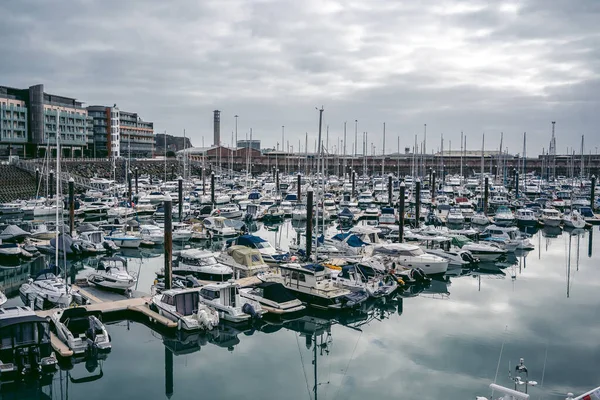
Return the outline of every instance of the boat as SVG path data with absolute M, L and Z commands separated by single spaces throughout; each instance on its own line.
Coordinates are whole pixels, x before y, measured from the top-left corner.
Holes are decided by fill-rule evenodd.
M 380 243 L 379 236 L 380 230 L 376 228 L 365 226 L 354 226 L 347 232 L 337 234 L 330 238 L 325 240 L 325 244 L 329 244 L 334 246 L 347 255 L 352 256 L 362 255 L 367 247 Z
M 508 251 L 493 243 L 476 243 L 472 241 L 465 236 L 459 235 L 454 235 L 452 238 L 452 243 L 463 250 L 467 250 L 475 257 L 482 261 L 492 262 L 497 260 L 501 257 L 505 255 Z
M 43 222 L 39 221 L 32 221 L 32 224 L 30 232 L 32 238 L 43 240 L 49 240 L 56 237 L 56 232 L 49 229 L 47 224 Z
M 266 223 L 273 222 L 278 222 L 283 220 L 285 216 L 285 213 L 282 208 L 276 205 L 272 205 L 267 208 L 259 215 L 259 219 Z
M 364 209 L 368 207 L 373 201 L 373 195 L 371 191 L 364 191 L 359 194 L 357 201 L 358 205 L 359 208 Z
M 518 226 L 536 226 L 538 222 L 534 211 L 528 208 L 520 208 L 522 209 L 517 209 L 515 218 Z
M 234 228 L 226 224 L 226 219 L 223 217 L 208 217 L 204 219 L 203 224 L 208 234 L 212 237 L 229 237 L 234 236 L 237 234 Z
M 177 322 L 179 329 L 187 331 L 200 330 L 211 330 L 218 326 L 220 319 L 218 314 L 215 309 L 200 302 L 200 288 L 195 288 L 183 289 L 178 288 L 164 291 L 159 294 L 153 296 L 150 303 L 150 309 L 156 312 L 172 321 Z
M 559 210 L 546 208 L 547 209 L 542 209 L 540 218 L 544 226 L 557 227 L 561 224 L 562 220 Z
M 448 266 L 448 260 L 442 257 L 426 253 L 419 246 L 405 243 L 394 243 L 390 244 L 381 244 L 371 247 L 368 255 L 377 259 L 383 263 L 388 268 L 395 269 L 401 266 L 411 268 L 419 268 L 423 270 L 426 275 L 436 275 L 446 273 Z
M 342 310 L 359 308 L 362 303 L 368 299 L 367 293 L 363 291 L 353 292 L 347 289 L 341 288 L 335 285 L 331 275 L 331 271 L 320 264 L 304 264 L 290 263 L 279 266 L 280 273 L 267 273 L 256 275 L 262 282 L 273 282 L 280 283 L 295 294 L 302 301 L 315 308 L 330 310 Z
M 192 238 L 193 232 L 189 226 L 189 225 L 182 223 L 173 223 L 172 228 L 172 240 L 175 242 L 187 242 Z
M 448 260 L 449 266 L 462 268 L 478 262 L 480 260 L 473 256 L 471 252 L 451 245 L 453 239 L 443 236 L 437 236 L 433 237 L 428 237 L 421 239 L 425 247 L 424 252 L 442 257 Z
M 28 232 L 15 225 L 8 225 L 0 234 L 0 239 L 4 242 L 18 242 L 32 235 Z M 54 231 L 54 237 L 56 234 Z
M 397 222 L 396 211 L 394 207 L 381 207 L 381 212 L 378 219 L 379 224 L 394 224 Z M 339 214 L 338 217 L 339 219 Z
M 119 290 L 128 290 L 136 284 L 137 280 L 136 274 L 128 272 L 127 267 L 127 262 L 124 258 L 118 257 L 102 257 L 99 261 L 94 271 L 87 276 L 87 281 L 92 284 L 108 289 Z
M 35 278 L 30 278 L 20 286 L 19 291 L 20 296 L 24 304 L 41 310 L 56 307 L 64 308 L 69 306 L 73 299 L 71 288 L 60 277 L 56 276 L 53 269 L 45 269 L 37 274 Z
M 105 327 L 100 320 L 101 312 L 97 311 L 89 311 L 83 307 L 73 307 L 75 308 L 59 309 L 50 315 L 50 320 L 53 324 L 57 338 L 62 342 L 73 352 L 75 357 L 81 356 L 85 356 L 88 351 L 93 349 L 102 352 L 110 351 L 111 347 L 110 336 Z
M 287 216 L 291 217 L 294 205 L 295 204 L 288 200 L 285 200 L 281 202 L 281 207 L 284 214 L 284 216 L 289 217 Z
M 305 204 L 300 203 L 296 203 L 293 208 L 292 211 L 292 218 L 293 220 L 302 221 L 306 221 L 307 219 L 307 205 Z
M 93 231 L 87 231 L 79 233 L 78 240 L 79 244 L 83 253 L 103 253 L 109 251 L 118 251 L 118 246 L 114 242 L 109 240 L 105 240 L 103 231 L 97 229 Z
M 0 307 L 4 305 L 8 300 L 4 292 L 0 290 Z
M 233 204 L 226 204 L 218 207 L 211 212 L 211 216 L 223 217 L 231 219 L 238 218 L 242 218 L 242 210 L 237 205 Z
M 240 288 L 240 296 L 259 303 L 263 309 L 270 313 L 278 315 L 296 313 L 305 309 L 305 307 L 299 299 L 289 290 L 282 284 L 274 282 L 261 282 L 255 286 L 248 288 Z
M 378 218 L 380 214 L 380 210 L 374 203 L 370 203 L 365 205 L 365 208 L 363 212 L 363 217 L 368 218 Z
M 230 243 L 256 249 L 259 251 L 264 261 L 269 265 L 278 265 L 289 261 L 290 255 L 288 252 L 274 248 L 268 241 L 258 236 L 252 235 L 241 235 Z
M 164 244 L 164 230 L 160 227 L 156 225 L 140 225 L 139 237 L 145 242 L 150 242 L 156 245 L 160 245 Z
M 172 270 L 174 274 L 185 275 L 192 275 L 199 279 L 215 281 L 223 281 L 231 279 L 233 275 L 233 268 L 222 264 L 217 261 L 215 253 L 206 250 L 194 249 L 188 249 L 182 250 L 173 262 Z
M 50 322 L 46 319 L 36 315 L 30 307 L 17 306 L 15 307 L 0 308 L 0 341 L 2 345 L 0 349 L 0 377 L 1 381 L 16 380 L 30 374 L 55 372 L 57 361 L 51 344 L 50 327 Z
M 462 212 L 460 208 L 451 208 L 448 213 L 446 217 L 446 223 L 450 225 L 460 225 L 464 224 L 465 220 L 465 219 Z
M 572 211 L 564 213 L 563 218 L 563 223 L 565 227 L 572 228 L 581 229 L 586 226 L 586 222 L 582 215 L 576 210 L 572 210 Z
M 397 281 L 388 275 L 382 275 L 368 276 L 362 272 L 360 265 L 345 265 L 339 270 L 332 271 L 332 279 L 336 285 L 352 291 L 365 291 L 370 297 L 375 298 L 385 297 L 391 295 L 398 287 Z
M 516 250 L 531 250 L 535 248 L 529 238 L 523 236 L 517 227 L 506 227 L 491 225 L 485 228 L 480 237 L 485 240 L 500 243 L 507 251 L 512 252 Z
M 269 269 L 269 265 L 265 263 L 259 251 L 245 246 L 238 245 L 234 245 L 226 249 L 226 252 L 222 253 L 217 257 L 217 261 L 232 268 L 234 272 L 234 276 L 237 278 L 253 276 L 259 273 L 267 271 Z
M 241 297 L 239 291 L 240 285 L 232 281 L 226 282 L 217 282 L 208 284 L 201 287 L 200 292 L 200 303 L 215 309 L 221 319 L 234 323 L 240 323 L 249 322 L 254 319 L 261 319 L 266 310 L 261 307 L 260 303 L 251 299 Z
M 498 226 L 511 226 L 515 223 L 515 218 L 513 212 L 506 206 L 501 206 L 497 208 L 494 218 L 494 224 Z
M 337 214 L 338 220 L 342 223 L 350 224 L 355 221 L 354 220 L 355 218 L 354 214 L 349 208 L 345 207 Z
M 140 237 L 126 234 L 122 229 L 113 229 L 108 236 L 105 236 L 105 239 L 111 241 L 120 248 L 131 248 L 135 249 L 139 248 L 142 240 Z

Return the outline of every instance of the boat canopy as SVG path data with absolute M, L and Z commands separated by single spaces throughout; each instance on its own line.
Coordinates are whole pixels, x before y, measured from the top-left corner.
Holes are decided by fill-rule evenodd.
M 256 286 L 259 288 L 263 289 L 263 297 L 269 300 L 274 301 L 278 303 L 283 303 L 291 301 L 296 300 L 296 297 L 286 288 L 282 284 L 274 282 L 264 282 Z
M 266 242 L 266 240 L 258 236 L 252 235 L 242 235 L 237 238 L 237 239 L 236 243 L 239 245 L 249 247 L 257 247 L 256 244 Z
M 73 241 L 73 240 L 70 235 L 66 234 L 60 234 L 58 240 L 58 246 L 57 243 L 57 238 L 53 238 L 50 240 L 50 244 L 53 248 L 57 248 L 60 250 L 58 251 L 63 251 L 67 254 L 69 254 L 73 253 L 72 247 Z
M 239 264 L 247 266 L 264 265 L 264 262 L 260 253 L 258 250 L 247 247 L 240 245 L 236 245 L 231 247 L 227 250 L 228 255 L 229 255 Z
M 342 241 L 346 240 L 346 243 L 351 247 L 362 247 L 366 245 L 368 245 L 356 235 L 349 232 L 347 233 L 343 233 L 337 234 L 332 238 L 335 240 Z
M 472 241 L 471 240 L 465 236 L 461 235 L 457 235 L 452 237 L 452 244 L 460 248 Z
M 8 225 L 0 235 L 0 239 L 5 240 L 10 240 L 18 238 L 25 237 L 30 235 L 30 233 L 25 231 L 16 225 Z

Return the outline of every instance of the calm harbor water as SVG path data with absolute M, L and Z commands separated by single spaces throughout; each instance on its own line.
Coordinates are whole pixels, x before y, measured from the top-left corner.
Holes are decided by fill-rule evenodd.
M 509 258 L 501 270 L 491 265 L 470 273 L 456 271 L 417 295 L 400 298 L 386 304 L 373 304 L 365 314 L 346 316 L 309 313 L 300 320 L 266 325 L 259 329 L 242 331 L 229 327 L 208 334 L 170 337 L 154 331 L 139 322 L 119 321 L 108 325 L 113 347 L 104 360 L 83 362 L 58 372 L 46 383 L 2 386 L 2 399 L 160 399 L 164 398 L 259 399 L 472 399 L 477 395 L 490 396 L 488 386 L 497 376 L 497 383 L 508 385 L 509 360 L 513 369 L 519 358 L 524 356 L 530 378 L 539 382 L 538 387 L 529 389 L 533 399 L 563 399 L 567 392 L 581 393 L 599 384 L 600 336 L 600 278 L 598 249 L 600 234 L 596 226 L 593 231 L 566 232 L 541 230 L 533 235 L 536 250 Z M 138 290 L 148 291 L 156 272 L 163 266 L 162 248 L 124 253 L 131 269 L 140 273 Z M 18 287 L 27 274 L 43 267 L 43 259 L 21 268 L 0 270 L 10 304 L 21 304 L 17 294 Z M 288 221 L 278 228 L 259 227 L 259 234 L 284 248 L 297 236 L 294 227 Z

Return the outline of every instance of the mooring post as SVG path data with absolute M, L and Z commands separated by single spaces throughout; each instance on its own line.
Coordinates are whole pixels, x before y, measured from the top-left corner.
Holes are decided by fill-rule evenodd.
M 405 214 L 405 184 L 403 180 L 400 184 L 399 213 L 399 243 L 403 243 L 403 237 Z
M 54 183 L 53 185 L 54 179 L 54 171 L 52 170 L 50 170 L 49 177 L 49 197 L 52 198 L 54 194 L 53 191 Z
M 35 186 L 36 190 L 35 195 L 37 197 L 39 193 L 40 179 L 40 173 L 39 168 L 36 168 L 35 175 L 35 180 L 36 182 Z
M 276 193 L 279 194 L 280 188 L 279 171 L 279 169 L 277 169 L 276 172 Z
M 515 198 L 518 199 L 519 197 L 519 173 L 518 169 L 515 173 Z
M 297 202 L 301 202 L 301 177 L 300 173 L 298 173 L 297 178 Z
M 178 180 L 178 193 L 179 203 L 178 201 L 179 222 L 183 221 L 183 177 L 179 175 Z
M 432 200 L 435 199 L 437 191 L 436 184 L 436 172 L 434 169 L 432 172 Z
M 202 181 L 203 195 L 206 195 L 205 184 L 205 169 L 203 166 L 202 171 Z
M 128 201 L 130 207 L 132 200 L 132 171 L 129 171 L 128 176 Z
M 73 235 L 74 227 L 74 179 L 71 177 L 68 182 L 69 202 L 69 215 L 70 233 L 71 237 Z
M 486 175 L 485 179 L 484 188 L 484 196 L 483 211 L 486 217 L 488 214 L 488 208 L 489 188 L 489 179 Z
M 595 212 L 595 192 L 596 180 L 596 176 L 594 175 L 592 175 L 591 182 L 591 190 L 590 203 L 592 211 L 593 212 Z
M 307 190 L 307 217 L 306 240 L 306 256 L 308 260 L 311 254 L 312 248 L 312 243 L 313 217 L 312 219 L 313 213 L 313 188 L 309 187 Z
M 214 209 L 216 203 L 215 200 L 215 176 L 214 172 L 211 172 L 211 201 L 213 209 Z
M 417 229 L 420 225 L 420 196 L 421 182 L 419 178 L 417 178 L 416 183 L 415 205 L 415 226 Z
M 393 189 L 392 174 L 389 174 L 388 177 L 388 202 L 391 208 L 392 206 L 393 208 Z
M 164 268 L 165 290 L 168 290 L 172 288 L 172 215 L 172 198 L 167 192 L 164 197 L 163 208 L 164 206 Z
M 135 173 L 135 190 L 137 196 L 139 194 L 138 185 L 138 167 L 135 167 L 134 171 Z
M 356 198 L 356 174 L 354 170 L 352 170 L 352 197 L 355 198 Z

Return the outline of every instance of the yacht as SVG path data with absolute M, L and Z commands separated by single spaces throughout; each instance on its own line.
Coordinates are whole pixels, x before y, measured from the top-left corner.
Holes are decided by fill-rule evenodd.
M 258 274 L 258 278 L 265 282 L 275 282 L 281 284 L 293 292 L 301 300 L 311 306 L 316 308 L 328 310 L 341 310 L 358 308 L 362 303 L 368 299 L 368 295 L 363 291 L 352 292 L 352 291 L 336 286 L 332 279 L 330 270 L 319 264 L 311 264 L 303 265 L 294 263 L 279 265 L 280 274 L 272 273 Z
M 100 230 L 95 230 L 91 231 L 87 231 L 79 233 L 78 240 L 81 247 L 84 252 L 93 253 L 103 253 L 109 251 L 117 251 L 118 247 L 115 243 L 109 240 L 104 240 L 104 232 Z
M 490 218 L 487 216 L 482 212 L 477 212 L 476 214 L 475 212 L 471 218 L 471 223 L 472 225 L 485 226 L 489 224 L 490 224 Z
M 236 235 L 236 230 L 232 227 L 227 225 L 225 222 L 226 219 L 222 217 L 208 217 L 204 219 L 203 224 L 208 234 L 213 237 L 231 237 Z
M 172 228 L 172 240 L 175 242 L 187 242 L 192 238 L 193 232 L 190 227 L 186 224 L 182 223 L 173 223 Z
M 381 207 L 381 212 L 378 220 L 380 225 L 381 224 L 394 224 L 397 222 L 396 211 L 394 207 Z
M 71 304 L 73 297 L 70 287 L 64 282 L 62 278 L 55 276 L 53 269 L 44 269 L 34 278 L 29 278 L 26 282 L 22 284 L 19 290 L 20 296 L 25 305 L 34 307 L 41 310 L 55 307 L 66 308 Z
M 156 245 L 160 245 L 164 244 L 164 230 L 160 227 L 156 225 L 141 225 L 139 235 L 143 242 L 150 242 Z
M 586 222 L 582 215 L 576 210 L 572 210 L 571 212 L 566 212 L 563 216 L 563 223 L 565 227 L 572 228 L 581 229 L 586 226 Z
M 266 311 L 261 306 L 259 302 L 248 298 L 241 298 L 239 291 L 240 285 L 232 281 L 225 282 L 217 282 L 208 284 L 201 287 L 200 292 L 200 303 L 208 306 L 216 310 L 221 319 L 234 323 L 238 323 L 249 322 L 253 319 L 260 319 Z
M 368 191 L 365 191 L 360 193 L 357 200 L 358 200 L 358 207 L 362 209 L 364 209 L 368 207 L 373 201 L 373 197 L 372 192 Z
M 135 249 L 139 248 L 142 240 L 140 237 L 126 234 L 123 230 L 119 229 L 114 229 L 109 235 L 104 238 L 111 241 L 120 248 L 131 248 Z
M 517 225 L 522 226 L 536 226 L 538 222 L 534 211 L 528 208 L 521 208 L 516 211 L 516 217 Z
M 447 224 L 454 225 L 460 225 L 464 224 L 465 220 L 465 219 L 462 212 L 460 208 L 451 208 L 448 213 L 446 219 Z
M 110 351 L 111 347 L 110 336 L 99 318 L 101 313 L 99 311 L 91 312 L 83 307 L 73 307 L 75 308 L 59 309 L 50 315 L 50 320 L 54 325 L 57 337 L 61 341 L 74 353 L 74 357 L 78 357 L 85 356 L 88 350 L 94 349 L 100 351 Z
M 153 191 L 155 192 L 151 192 L 142 199 L 145 199 L 144 204 L 147 199 L 148 202 L 149 200 L 150 204 L 155 205 L 159 204 L 163 202 L 165 198 L 164 194 L 161 192 Z
M 476 243 L 464 236 L 458 235 L 452 236 L 452 243 L 463 250 L 467 250 L 475 257 L 482 261 L 492 262 L 497 260 L 508 252 L 497 244 L 493 243 Z
M 292 213 L 294 207 L 293 203 L 290 201 L 284 200 L 286 201 L 282 201 L 281 206 L 283 212 L 285 217 L 289 217 L 293 214 Z
M 152 215 L 155 213 L 156 209 L 156 205 L 151 202 L 151 199 L 150 199 L 146 197 L 138 200 L 137 204 L 134 207 L 135 213 L 139 216 L 143 216 Z
M 500 206 L 496 211 L 494 218 L 494 224 L 498 226 L 511 226 L 515 223 L 515 218 L 513 212 L 509 208 L 505 206 Z
M 362 255 L 367 247 L 380 243 L 379 236 L 380 231 L 379 229 L 366 226 L 354 226 L 347 232 L 337 234 L 329 239 L 325 239 L 325 244 L 329 244 L 334 246 L 347 255 L 352 256 Z
M 559 211 L 555 209 L 542 209 L 541 214 L 541 218 L 542 222 L 545 226 L 554 227 L 558 227 L 562 221 L 561 215 Z
M 231 219 L 240 218 L 242 217 L 242 211 L 237 205 L 233 204 L 226 204 L 221 206 L 220 206 L 211 212 L 211 216 L 223 217 Z
M 359 265 L 345 265 L 339 270 L 332 271 L 332 279 L 336 285 L 352 291 L 365 291 L 370 297 L 375 298 L 385 297 L 391 295 L 398 287 L 397 281 L 388 275 L 381 276 L 377 275 L 368 277 L 361 269 Z
M 280 283 L 270 282 L 262 282 L 257 285 L 250 288 L 244 288 L 240 289 L 240 297 L 248 299 L 260 303 L 261 307 L 270 313 L 278 315 L 289 314 L 298 312 L 304 310 L 305 306 L 296 297 L 293 293 Z
M 57 361 L 51 343 L 50 322 L 46 319 L 36 315 L 34 311 L 28 307 L 17 306 L 15 307 L 0 308 L 0 341 L 2 345 L 0 349 L 0 369 L 3 381 L 12 378 L 16 380 L 31 373 L 33 374 L 55 372 Z
M 213 308 L 201 303 L 199 288 L 190 288 L 186 289 L 179 288 L 164 291 L 152 297 L 150 305 L 150 309 L 171 320 L 178 323 L 178 328 L 186 331 L 201 330 L 211 330 L 219 324 L 220 319 L 218 314 Z
M 267 271 L 269 269 L 269 265 L 264 262 L 260 252 L 256 249 L 252 249 L 248 247 L 239 245 L 234 245 L 226 249 L 226 252 L 222 253 L 217 257 L 217 261 L 232 268 L 236 278 L 253 276 L 259 273 Z
M 380 211 L 378 207 L 373 203 L 369 203 L 365 205 L 365 208 L 363 212 L 363 217 L 368 218 L 378 218 L 380 214 Z
M 447 270 L 449 262 L 444 258 L 424 252 L 419 246 L 405 243 L 395 243 L 391 244 L 384 244 L 373 246 L 370 250 L 370 256 L 374 257 L 384 264 L 388 268 L 394 269 L 401 266 L 412 268 L 420 268 L 428 275 L 444 274 Z
M 120 290 L 128 290 L 136 284 L 137 280 L 136 274 L 127 270 L 127 263 L 125 259 L 120 257 L 102 257 L 99 261 L 97 266 L 94 271 L 90 273 L 87 278 L 88 283 L 96 285 L 107 289 Z
M 505 247 L 506 251 L 512 252 L 516 250 L 532 250 L 534 247 L 530 240 L 522 235 L 518 228 L 514 227 L 503 227 L 494 225 L 490 225 L 483 230 L 482 234 L 482 238 L 486 236 L 488 237 L 484 239 L 494 242 L 498 242 Z
M 252 235 L 243 235 L 233 240 L 235 244 L 258 250 L 266 263 L 270 265 L 278 265 L 289 261 L 290 256 L 289 252 L 274 248 L 268 241 L 258 236 Z
M 199 279 L 204 279 L 214 281 L 224 281 L 232 278 L 233 274 L 232 268 L 218 262 L 216 258 L 216 254 L 206 250 L 194 249 L 182 250 L 173 262 L 172 270 L 174 274 L 185 275 L 191 274 Z

